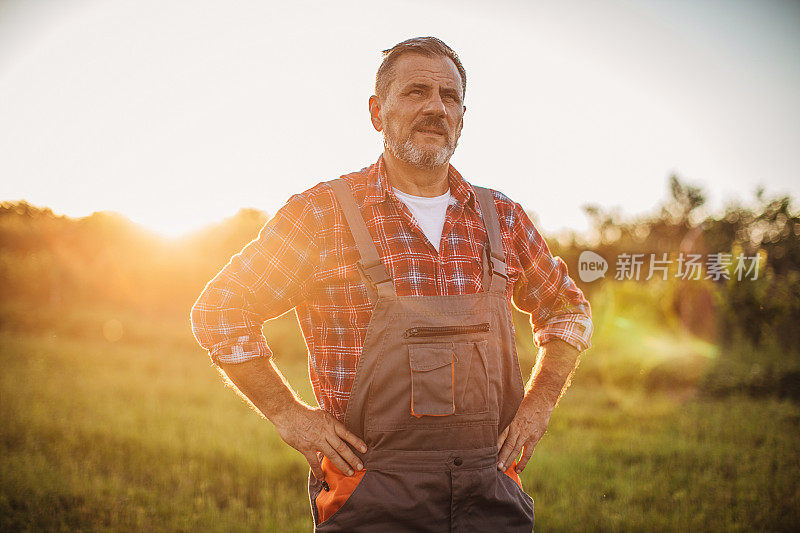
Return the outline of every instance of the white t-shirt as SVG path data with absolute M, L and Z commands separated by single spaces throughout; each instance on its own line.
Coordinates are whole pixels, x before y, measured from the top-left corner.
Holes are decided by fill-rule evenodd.
M 429 241 L 438 252 L 445 220 L 447 208 L 450 202 L 451 196 L 449 189 L 445 194 L 435 197 L 426 197 L 414 196 L 403 192 L 393 187 L 393 191 L 400 200 L 407 206 L 418 223 Z

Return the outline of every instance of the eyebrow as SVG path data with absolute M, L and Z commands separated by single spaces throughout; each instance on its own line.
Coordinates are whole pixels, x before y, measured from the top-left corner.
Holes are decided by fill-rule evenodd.
M 412 82 L 403 89 L 406 91 L 417 89 L 430 89 L 430 85 L 428 84 L 417 82 Z M 440 90 L 440 94 L 455 96 L 457 100 L 461 101 L 461 96 L 459 91 L 455 89 L 451 88 L 444 88 Z
M 459 100 L 460 100 L 461 96 L 459 91 L 452 89 L 445 88 L 440 90 L 440 93 L 443 94 L 447 95 L 454 96 Z
M 408 85 L 404 88 L 406 91 L 419 88 L 420 89 L 430 89 L 430 85 L 418 82 L 415 82 Z

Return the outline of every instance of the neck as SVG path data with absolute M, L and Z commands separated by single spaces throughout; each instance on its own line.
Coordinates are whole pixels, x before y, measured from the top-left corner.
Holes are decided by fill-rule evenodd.
M 449 188 L 448 172 L 449 168 L 449 162 L 437 167 L 425 168 L 409 164 L 395 157 L 389 150 L 384 150 L 383 157 L 390 183 L 395 188 L 405 193 L 416 196 L 431 197 L 439 196 L 446 193 Z

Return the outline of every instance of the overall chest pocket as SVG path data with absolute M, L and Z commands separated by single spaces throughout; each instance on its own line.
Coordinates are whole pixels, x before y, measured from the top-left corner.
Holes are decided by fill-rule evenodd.
M 411 375 L 411 414 L 417 417 L 426 416 L 440 416 L 451 415 L 455 413 L 455 355 L 453 343 L 441 343 L 429 344 L 412 344 L 408 346 Z
M 489 409 L 489 362 L 487 356 L 487 340 L 410 344 L 408 347 L 411 376 L 411 414 L 417 417 L 427 416 L 464 415 L 486 413 Z

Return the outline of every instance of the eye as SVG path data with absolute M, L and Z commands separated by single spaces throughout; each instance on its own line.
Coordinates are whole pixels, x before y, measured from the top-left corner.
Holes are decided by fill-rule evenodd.
M 458 103 L 460 100 L 458 96 L 452 93 L 449 93 L 442 95 L 442 100 L 454 103 Z

